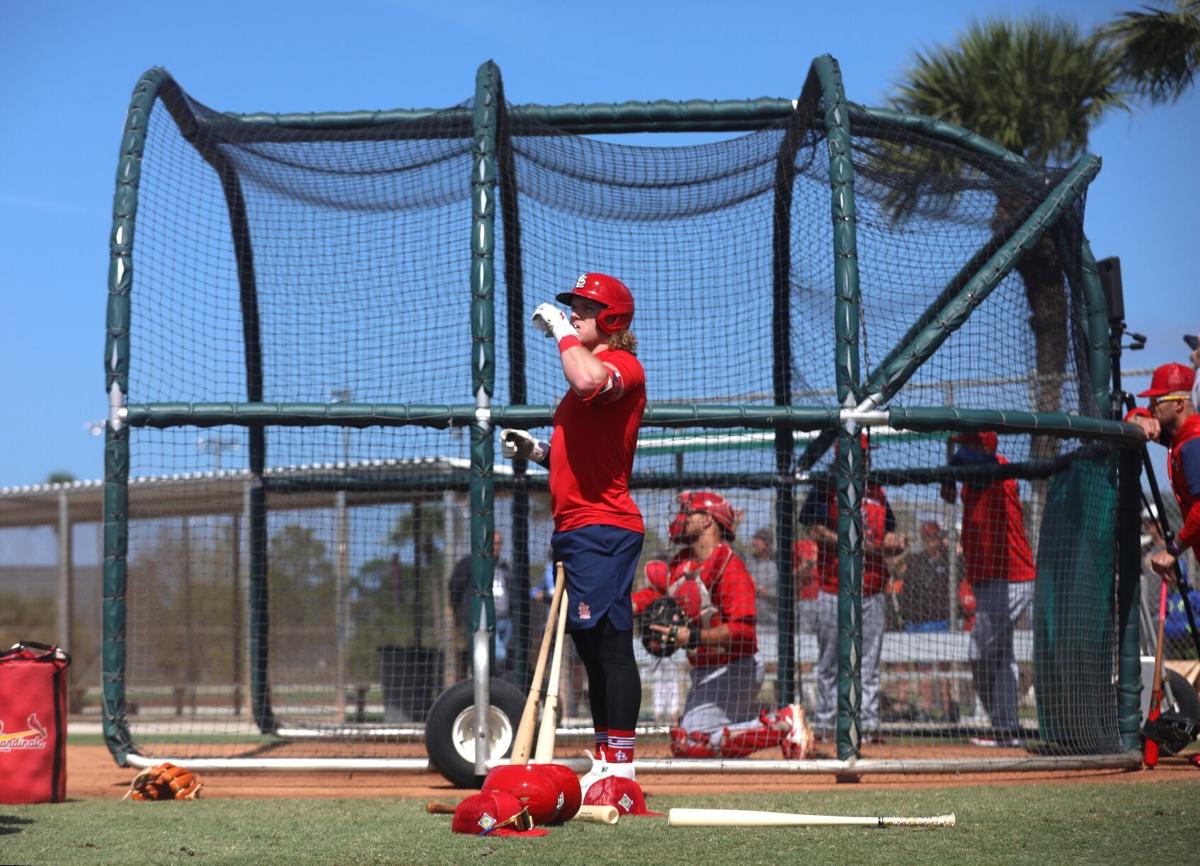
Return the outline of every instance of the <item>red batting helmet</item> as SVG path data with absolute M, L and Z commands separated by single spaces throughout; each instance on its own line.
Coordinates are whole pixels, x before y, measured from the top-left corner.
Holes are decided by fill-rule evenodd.
M 1150 388 L 1139 393 L 1139 397 L 1159 397 L 1176 392 L 1189 392 L 1193 386 L 1195 377 L 1194 370 L 1182 364 L 1175 363 L 1158 366 L 1153 373 Z
M 680 512 L 686 515 L 695 512 L 707 513 L 721 526 L 726 537 L 732 541 L 735 537 L 736 516 L 733 508 L 725 498 L 713 491 L 685 491 L 676 496 L 680 506 Z
M 556 782 L 551 780 L 540 765 L 524 764 L 509 764 L 493 767 L 489 772 L 482 787 L 483 792 L 501 791 L 511 794 L 527 807 L 535 823 L 541 825 L 555 821 L 565 803 L 565 796 Z
M 578 813 L 582 800 L 582 794 L 579 779 L 573 771 L 565 765 L 541 763 L 535 765 L 562 793 L 563 803 L 553 823 L 563 823 L 570 820 Z
M 606 334 L 610 334 L 629 329 L 634 313 L 634 301 L 630 290 L 619 280 L 609 275 L 598 273 L 586 273 L 579 276 L 572 291 L 559 293 L 555 298 L 561 303 L 570 305 L 572 299 L 577 297 L 593 301 L 605 307 L 597 317 L 597 325 L 600 331 Z

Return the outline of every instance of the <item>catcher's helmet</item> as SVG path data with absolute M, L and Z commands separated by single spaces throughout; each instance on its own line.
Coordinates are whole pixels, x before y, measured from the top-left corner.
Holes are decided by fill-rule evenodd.
M 696 512 L 700 512 L 708 514 L 720 525 L 726 538 L 732 541 L 735 537 L 736 515 L 733 508 L 725 498 L 713 491 L 701 490 L 703 491 L 684 491 L 676 497 L 680 507 L 680 513 L 684 515 Z
M 559 293 L 556 297 L 557 301 L 569 306 L 573 298 L 582 298 L 596 302 L 605 307 L 597 317 L 597 325 L 600 331 L 606 334 L 610 334 L 629 329 L 634 313 L 634 301 L 630 290 L 619 280 L 609 275 L 598 273 L 586 273 L 579 276 L 572 291 Z
M 494 767 L 489 771 L 482 787 L 483 792 L 499 791 L 511 794 L 528 808 L 535 824 L 543 825 L 555 821 L 565 803 L 565 796 L 556 780 L 551 780 L 540 764 L 508 764 Z

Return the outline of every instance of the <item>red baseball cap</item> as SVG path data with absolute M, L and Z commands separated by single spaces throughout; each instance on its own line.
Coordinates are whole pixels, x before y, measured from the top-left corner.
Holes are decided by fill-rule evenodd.
M 584 798 L 585 805 L 615 806 L 621 815 L 663 816 L 663 813 L 646 810 L 644 795 L 640 786 L 636 781 L 620 776 L 608 775 L 595 782 L 588 788 Z
M 993 431 L 965 432 L 951 437 L 948 442 L 958 444 L 978 447 L 990 453 L 994 453 L 998 447 L 998 435 Z
M 1170 363 L 1157 367 L 1152 376 L 1150 387 L 1137 395 L 1141 397 L 1159 397 L 1176 392 L 1190 392 L 1193 386 L 1196 374 L 1192 368 L 1178 363 Z
M 469 796 L 459 803 L 455 811 L 452 822 L 452 832 L 476 835 L 505 836 L 547 836 L 549 831 L 533 826 L 533 820 L 528 811 L 514 795 L 500 791 L 492 791 Z

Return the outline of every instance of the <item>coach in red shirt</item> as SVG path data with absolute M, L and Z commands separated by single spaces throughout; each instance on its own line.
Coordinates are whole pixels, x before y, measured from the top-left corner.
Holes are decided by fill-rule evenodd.
M 1015 624 L 1032 607 L 1035 566 L 1026 535 L 1018 485 L 1015 479 L 965 481 L 962 490 L 962 544 L 966 578 L 970 583 L 977 602 L 975 626 L 971 631 L 970 658 L 976 691 L 989 715 L 992 731 L 988 735 L 972 738 L 973 744 L 987 746 L 1019 746 L 1018 691 L 1013 642 Z M 1009 461 L 997 453 L 998 436 L 992 431 L 953 436 L 950 441 L 960 446 L 950 460 L 951 465 L 1003 465 Z M 944 482 L 941 496 L 952 505 L 957 499 L 955 481 Z
M 632 644 L 633 617 L 630 596 L 644 537 L 643 518 L 629 494 L 628 483 L 646 401 L 645 374 L 635 355 L 637 341 L 629 330 L 634 312 L 633 295 L 621 281 L 602 273 L 581 274 L 572 291 L 560 293 L 555 299 L 571 308 L 570 317 L 554 304 L 543 303 L 534 311 L 533 325 L 556 341 L 568 390 L 555 411 L 551 442 L 539 442 L 522 430 L 502 430 L 502 445 L 505 456 L 529 458 L 550 469 L 551 506 L 555 527 L 552 543 L 555 558 L 565 565 L 567 627 L 588 674 L 590 701 L 597 747 L 614 772 L 633 779 L 634 731 L 640 708 L 641 684 Z
M 1191 394 L 1195 386 L 1195 372 L 1182 364 L 1166 364 L 1154 370 L 1150 388 L 1138 394 L 1149 398 L 1150 408 L 1132 410 L 1126 419 L 1141 426 L 1148 439 L 1168 447 L 1168 472 L 1171 486 L 1182 516 L 1183 524 L 1176 537 L 1167 548 L 1153 555 L 1151 564 L 1156 573 L 1165 577 L 1170 575 L 1183 552 L 1200 544 L 1200 418 Z

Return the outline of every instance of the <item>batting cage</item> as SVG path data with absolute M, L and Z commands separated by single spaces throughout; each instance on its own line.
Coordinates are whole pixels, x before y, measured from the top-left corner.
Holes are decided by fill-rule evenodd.
M 449 109 L 286 115 L 228 115 L 199 104 L 163 70 L 149 70 L 135 88 L 123 136 L 115 197 L 105 355 L 107 396 L 103 681 L 106 741 L 121 764 L 185 759 L 192 767 L 438 768 L 460 783 L 508 751 L 529 685 L 553 590 L 548 475 L 540 466 L 500 457 L 497 431 L 520 427 L 548 440 L 554 406 L 566 389 L 557 352 L 530 324 L 531 312 L 593 269 L 620 276 L 637 299 L 633 328 L 649 394 L 630 487 L 647 525 L 635 599 L 676 598 L 691 624 L 736 623 L 735 637 L 708 649 L 635 642 L 643 684 L 637 763 L 651 770 L 854 772 L 1134 765 L 1138 740 L 1138 431 L 1118 421 L 1106 299 L 1083 232 L 1085 192 L 1100 163 L 1090 155 L 1068 169 L 1040 169 L 959 127 L 848 102 L 834 59 L 815 60 L 798 98 L 544 106 L 507 103 L 495 64 L 480 67 L 473 98 Z M 569 646 L 560 671 L 560 756 L 591 743 L 585 673 Z M 679 528 L 678 518 L 700 511 L 720 527 L 712 547 Z M 781 721 L 805 716 L 815 737 L 798 750 Z

